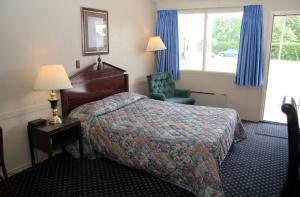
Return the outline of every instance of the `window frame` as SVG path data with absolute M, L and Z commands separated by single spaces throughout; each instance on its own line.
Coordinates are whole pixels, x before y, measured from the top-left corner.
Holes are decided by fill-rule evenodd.
M 207 47 L 208 42 L 207 38 L 208 28 L 208 14 L 212 14 L 229 13 L 237 13 L 239 12 L 243 14 L 243 7 L 235 7 L 233 8 L 215 8 L 195 9 L 186 9 L 178 10 L 178 21 L 181 14 L 204 14 L 204 26 L 203 30 L 204 35 L 203 46 L 203 55 L 201 69 L 197 70 L 189 69 L 184 69 L 180 68 L 180 72 L 200 72 L 215 73 L 219 73 L 231 75 L 235 75 L 236 73 L 237 72 L 233 72 L 213 71 L 207 71 L 206 69 L 207 51 L 208 45 Z

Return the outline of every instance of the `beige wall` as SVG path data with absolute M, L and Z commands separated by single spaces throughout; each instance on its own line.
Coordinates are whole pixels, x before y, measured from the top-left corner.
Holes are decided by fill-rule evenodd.
M 64 65 L 69 75 L 75 73 L 75 60 L 80 60 L 82 68 L 96 61 L 97 56 L 83 57 L 81 47 L 81 20 L 80 7 L 86 7 L 107 10 L 109 14 L 110 54 L 101 56 L 103 60 L 127 70 L 130 78 L 130 90 L 144 93 L 146 88 L 145 76 L 153 71 L 153 54 L 143 52 L 149 36 L 153 35 L 156 9 L 154 2 L 146 0 L 44 0 L 0 0 L 0 93 L 0 125 L 4 128 L 5 152 L 7 167 L 11 173 L 30 166 L 30 161 L 26 125 L 29 120 L 48 117 L 50 107 L 47 101 L 48 93 L 44 92 L 33 92 L 32 88 L 39 65 L 59 63 Z
M 189 88 L 196 91 L 200 91 L 227 94 L 227 106 L 232 108 L 237 109 L 243 119 L 255 121 L 261 120 L 265 94 L 266 80 L 263 88 L 243 87 L 236 86 L 233 84 L 234 78 L 234 74 L 226 74 L 209 72 L 197 72 L 185 71 L 181 73 L 181 78 L 178 83 L 178 87 Z M 300 13 L 300 0 L 220 0 L 158 0 L 157 9 L 198 9 L 196 8 L 203 9 L 207 8 L 242 7 L 243 5 L 256 4 L 260 4 L 264 5 L 265 43 L 265 54 L 266 56 L 265 71 L 268 71 L 268 62 L 269 56 L 271 35 L 272 13 L 279 11 L 295 11 Z

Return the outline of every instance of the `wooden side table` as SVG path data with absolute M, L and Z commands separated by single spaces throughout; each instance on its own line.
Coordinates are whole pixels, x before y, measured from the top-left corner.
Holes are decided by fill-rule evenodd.
M 34 150 L 36 148 L 48 154 L 48 158 L 50 162 L 50 166 L 52 166 L 51 162 L 53 153 L 53 151 L 61 148 L 78 140 L 79 144 L 80 158 L 82 158 L 82 144 L 81 125 L 80 120 L 66 117 L 62 117 L 62 124 L 56 124 L 54 125 L 48 124 L 46 120 L 40 119 L 35 120 L 28 122 L 28 133 L 30 149 L 32 164 L 33 168 L 36 164 Z

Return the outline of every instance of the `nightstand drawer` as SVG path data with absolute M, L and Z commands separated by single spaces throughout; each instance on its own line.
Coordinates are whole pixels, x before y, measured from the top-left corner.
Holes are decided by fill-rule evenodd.
M 80 132 L 77 131 L 79 130 L 74 131 L 73 129 L 70 129 L 63 132 L 57 133 L 51 136 L 51 144 L 53 149 L 56 149 L 62 146 L 64 146 L 72 143 L 73 142 L 78 140 L 80 136 Z

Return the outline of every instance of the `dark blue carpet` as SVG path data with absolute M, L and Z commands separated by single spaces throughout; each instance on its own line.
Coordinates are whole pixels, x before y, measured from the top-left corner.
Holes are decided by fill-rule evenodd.
M 221 173 L 224 191 L 226 196 L 242 197 L 255 196 L 268 197 L 279 196 L 285 181 L 287 172 L 288 152 L 287 131 L 287 126 L 281 124 L 259 123 L 243 122 L 248 135 L 248 139 L 234 145 L 221 166 Z
M 119 197 L 123 196 L 168 197 L 193 197 L 194 195 L 184 190 L 145 173 L 125 167 L 104 159 L 79 161 L 66 154 L 60 154 L 54 158 L 54 164 L 56 169 L 55 176 L 50 176 L 48 162 L 44 162 L 40 164 L 35 168 L 31 168 L 11 177 L 11 181 L 16 191 L 17 196 L 26 197 L 69 196 L 86 196 Z M 270 197 L 279 195 L 285 180 L 287 165 L 287 130 L 285 125 L 265 123 L 258 123 L 244 122 L 244 126 L 248 134 L 248 139 L 234 145 L 231 149 L 221 166 L 221 176 L 226 197 L 234 196 L 235 197 L 266 196 Z M 0 196 L 6 196 L 2 183 L 0 183 Z

